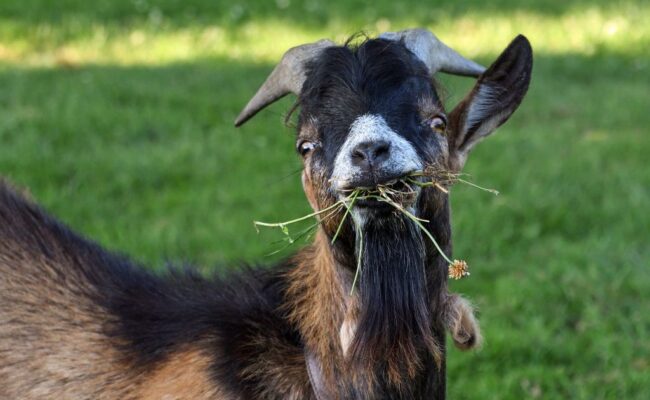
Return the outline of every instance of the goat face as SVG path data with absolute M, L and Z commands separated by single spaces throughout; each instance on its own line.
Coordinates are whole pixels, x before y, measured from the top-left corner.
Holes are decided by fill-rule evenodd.
M 520 34 L 504 51 L 488 70 L 465 58 L 441 42 L 430 32 L 419 28 L 395 33 L 387 33 L 356 46 L 337 46 L 327 40 L 290 49 L 266 81 L 239 116 L 235 124 L 239 126 L 264 107 L 290 92 L 299 95 L 300 114 L 298 124 L 297 150 L 304 159 L 303 185 L 312 207 L 318 210 L 330 205 L 357 188 L 371 189 L 379 185 L 389 185 L 425 167 L 446 171 L 457 172 L 462 168 L 472 147 L 508 119 L 520 103 L 528 88 L 532 66 L 532 52 L 528 40 Z M 447 115 L 431 77 L 438 72 L 479 77 L 476 85 L 463 101 Z M 354 211 L 360 222 L 390 214 L 390 206 L 378 201 L 365 200 L 357 202 Z M 403 206 L 425 218 L 431 217 L 432 204 L 445 205 L 439 201 L 423 202 L 419 187 L 414 185 L 415 195 L 403 198 Z M 330 234 L 338 221 L 334 218 L 323 227 Z M 431 197 L 442 197 L 438 192 Z
M 300 95 L 300 111 L 297 148 L 305 162 L 304 182 L 307 193 L 319 193 L 311 204 L 317 208 L 347 196 L 356 188 L 372 189 L 379 185 L 394 184 L 411 173 L 422 170 L 425 165 L 447 165 L 449 153 L 445 127 L 447 118 L 426 66 L 401 43 L 383 39 L 367 40 L 357 48 L 333 47 L 326 49 L 319 58 L 308 65 L 307 77 Z M 361 218 L 389 216 L 393 210 L 390 205 L 374 200 L 359 200 L 356 208 Z M 415 198 L 410 196 L 405 205 L 412 208 Z
M 468 154 L 475 144 L 507 120 L 520 103 L 528 88 L 532 65 L 532 51 L 526 38 L 518 35 L 488 70 L 466 59 L 442 43 L 429 31 L 414 29 L 395 33 L 387 33 L 356 46 L 337 46 L 326 40 L 290 49 L 237 119 L 237 127 L 269 104 L 292 91 L 299 96 L 300 114 L 298 124 L 297 150 L 304 160 L 303 184 L 311 206 L 317 210 L 329 206 L 356 188 L 372 189 L 378 185 L 390 185 L 413 172 L 429 167 L 444 171 L 457 172 L 463 167 Z M 476 85 L 463 101 L 447 115 L 431 76 L 438 72 L 479 77 Z M 379 201 L 366 200 L 357 202 L 354 213 L 362 220 L 390 215 L 390 206 Z M 423 202 L 418 185 L 412 187 L 418 196 L 403 197 L 403 206 L 425 218 L 429 218 L 435 204 L 442 205 L 440 201 Z M 330 234 L 338 221 L 333 217 L 324 229 Z M 431 193 L 431 197 L 441 197 L 441 193 Z
M 306 78 L 298 99 L 301 108 L 298 126 L 297 150 L 304 160 L 303 183 L 313 208 L 320 209 L 346 196 L 355 188 L 371 189 L 379 185 L 403 185 L 398 180 L 426 167 L 453 172 L 459 171 L 474 144 L 506 120 L 518 105 L 526 91 L 530 75 L 531 55 L 527 41 L 520 36 L 481 78 L 469 96 L 448 115 L 445 110 L 430 74 L 430 69 L 404 42 L 385 39 L 368 40 L 357 47 L 328 47 L 306 65 Z M 374 200 L 357 201 L 356 213 L 362 223 L 366 219 L 394 215 L 391 205 Z M 440 204 L 440 201 L 417 202 L 418 196 L 402 197 L 403 205 L 426 219 L 430 204 Z M 421 190 L 416 184 L 411 187 L 419 195 Z M 429 194 L 433 197 L 443 196 L 438 192 Z

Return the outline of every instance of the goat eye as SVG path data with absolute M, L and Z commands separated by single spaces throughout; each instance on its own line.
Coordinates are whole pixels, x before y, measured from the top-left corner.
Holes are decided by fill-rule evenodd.
M 298 144 L 298 151 L 302 157 L 306 155 L 316 147 L 316 144 L 313 142 L 307 141 L 303 141 Z
M 435 117 L 430 120 L 430 125 L 431 129 L 437 133 L 441 134 L 445 134 L 446 129 L 447 125 L 447 121 L 445 117 L 441 115 Z

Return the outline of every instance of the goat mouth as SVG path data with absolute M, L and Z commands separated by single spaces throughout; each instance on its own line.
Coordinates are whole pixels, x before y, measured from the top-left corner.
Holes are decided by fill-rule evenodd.
M 393 179 L 380 184 L 376 184 L 372 186 L 358 186 L 353 189 L 346 190 L 352 193 L 355 198 L 354 206 L 362 209 L 366 209 L 376 211 L 396 211 L 396 207 L 405 207 L 409 208 L 413 206 L 419 196 L 420 190 L 419 186 L 413 184 L 408 182 L 405 177 Z

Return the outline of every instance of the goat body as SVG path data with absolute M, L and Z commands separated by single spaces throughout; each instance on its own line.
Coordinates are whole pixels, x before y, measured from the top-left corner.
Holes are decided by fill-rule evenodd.
M 204 399 L 256 398 L 307 399 L 313 396 L 305 359 L 304 337 L 325 353 L 337 354 L 340 323 L 346 317 L 340 299 L 345 297 L 334 273 L 329 247 L 321 237 L 288 261 L 273 268 L 244 271 L 225 280 L 203 278 L 189 271 L 170 272 L 164 277 L 153 275 L 119 255 L 113 254 L 74 233 L 3 183 L 0 187 L 0 383 L 0 398 L 141 399 L 181 398 Z M 470 324 L 462 328 L 463 334 L 476 339 L 476 325 Z M 462 324 L 462 316 L 455 316 L 453 324 Z M 468 314 L 472 312 L 453 307 Z

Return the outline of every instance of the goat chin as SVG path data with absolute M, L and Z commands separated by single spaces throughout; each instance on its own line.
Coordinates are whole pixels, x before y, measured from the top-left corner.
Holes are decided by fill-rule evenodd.
M 363 227 L 362 267 L 359 282 L 359 310 L 356 333 L 350 345 L 349 354 L 350 360 L 362 370 L 377 372 L 386 377 L 389 385 L 414 378 L 421 366 L 422 360 L 426 353 L 437 354 L 439 347 L 433 336 L 425 270 L 426 250 L 422 236 L 417 226 L 405 217 L 393 214 L 392 218 L 367 218 Z

